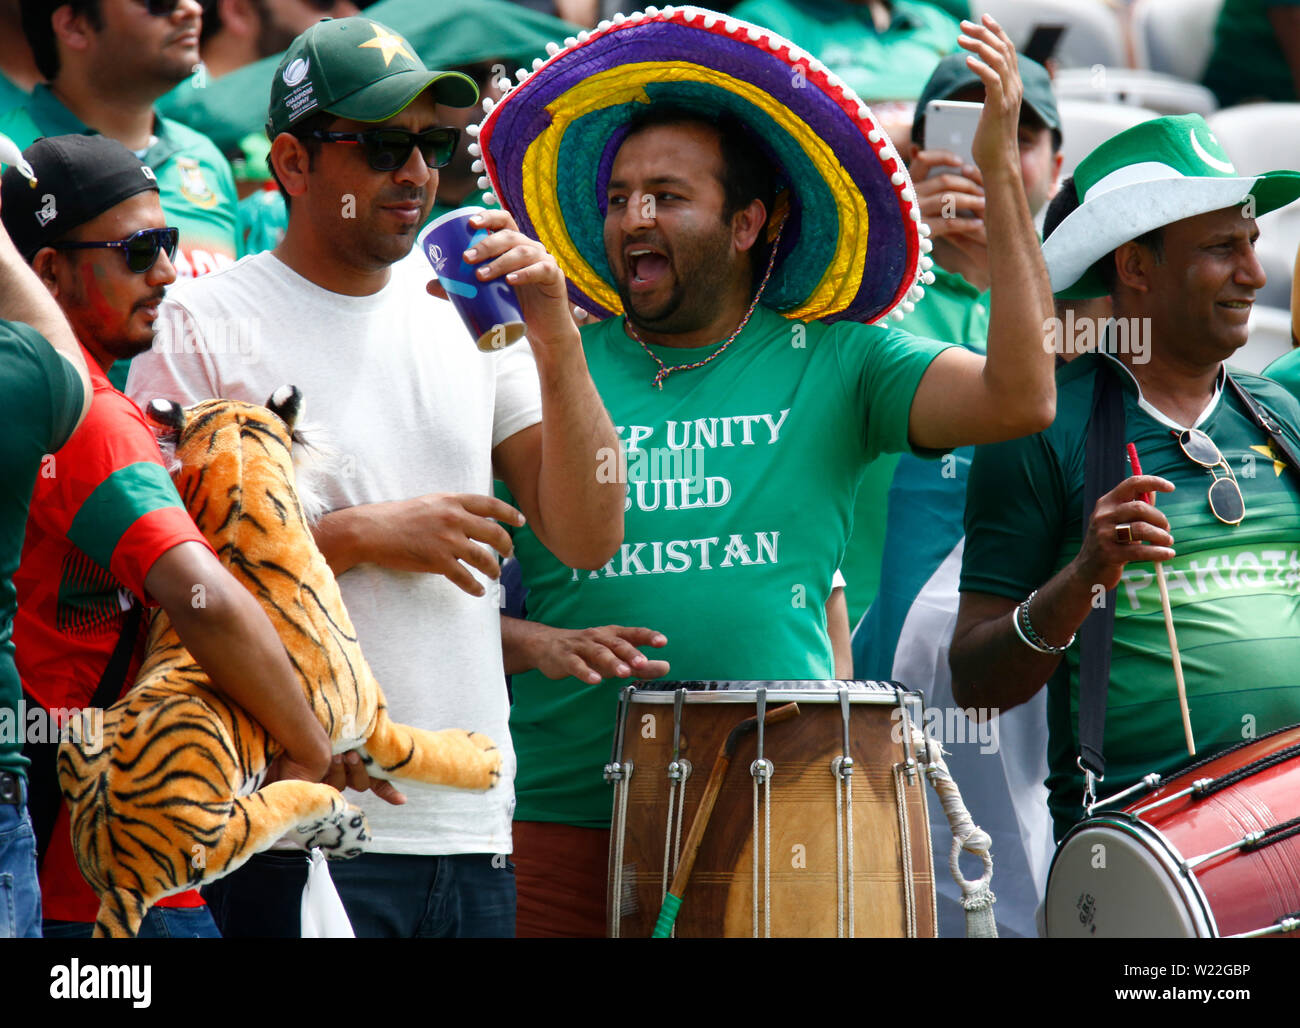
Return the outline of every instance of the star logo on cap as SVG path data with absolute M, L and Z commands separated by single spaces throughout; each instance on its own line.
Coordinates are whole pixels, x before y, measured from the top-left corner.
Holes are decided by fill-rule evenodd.
M 358 48 L 375 48 L 381 50 L 384 58 L 385 66 L 388 67 L 394 55 L 400 54 L 414 63 L 416 58 L 408 51 L 404 40 L 378 25 L 372 22 L 372 27 L 375 33 L 375 38 L 366 41 L 358 45 Z

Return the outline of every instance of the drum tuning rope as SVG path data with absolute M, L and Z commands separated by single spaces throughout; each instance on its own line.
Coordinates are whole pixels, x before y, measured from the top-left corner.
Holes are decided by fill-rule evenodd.
M 941 747 L 931 745 L 914 721 L 909 726 L 914 747 L 927 753 L 930 759 L 927 775 L 939 798 L 953 835 L 953 843 L 950 853 L 949 866 L 952 876 L 962 893 L 962 905 L 966 912 L 967 938 L 997 938 L 997 930 L 991 907 L 996 899 L 990 887 L 993 870 L 990 836 L 975 824 L 943 759 Z M 963 877 L 959 863 L 960 853 L 965 850 L 979 857 L 984 865 L 984 872 L 980 879 L 970 882 Z M 901 774 L 895 766 L 896 790 L 901 784 Z M 904 850 L 910 857 L 910 846 Z

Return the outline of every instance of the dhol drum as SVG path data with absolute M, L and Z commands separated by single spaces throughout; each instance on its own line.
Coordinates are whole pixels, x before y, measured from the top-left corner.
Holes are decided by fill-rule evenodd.
M 1198 937 L 1284 935 L 1300 938 L 1300 726 L 1293 726 L 1203 760 L 1165 780 L 1151 774 L 1131 790 L 1104 802 L 1113 807 L 1139 793 L 1143 796 L 1117 812 L 1097 813 L 1075 826 L 1060 843 L 1049 874 L 1045 913 L 1047 934 L 1052 937 Z
M 737 937 L 934 936 L 935 930 L 934 884 L 924 786 L 910 729 L 921 713 L 920 697 L 888 682 L 650 682 L 623 690 L 608 778 L 615 786 L 607 907 L 611 937 L 651 937 L 668 891 L 682 898 L 673 931 L 679 937 Z

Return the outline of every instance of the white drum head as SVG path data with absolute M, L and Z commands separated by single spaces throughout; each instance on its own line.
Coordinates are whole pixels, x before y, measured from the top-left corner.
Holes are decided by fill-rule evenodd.
M 1099 817 L 1082 822 L 1064 839 L 1053 860 L 1046 893 L 1046 932 L 1048 937 L 1073 938 L 1144 938 L 1209 937 L 1217 935 L 1212 916 L 1192 876 L 1179 868 L 1180 857 L 1158 832 L 1142 823 L 1121 817 Z

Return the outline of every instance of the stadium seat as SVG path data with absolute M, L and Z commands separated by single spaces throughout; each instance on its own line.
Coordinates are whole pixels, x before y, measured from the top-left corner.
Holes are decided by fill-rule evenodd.
M 1132 9 L 1131 31 L 1137 67 L 1170 74 L 1191 82 L 1199 82 L 1205 71 L 1213 47 L 1213 31 L 1225 0 L 1137 0 Z
M 1052 83 L 1058 99 L 1083 100 L 1098 102 L 1121 103 L 1144 107 L 1163 115 L 1195 113 L 1207 116 L 1218 108 L 1213 92 L 1203 86 L 1159 72 L 1121 68 L 1095 66 L 1091 68 L 1070 68 L 1060 70 Z
M 1225 108 L 1206 118 L 1210 127 L 1240 173 L 1247 174 L 1279 169 L 1300 169 L 1300 104 L 1262 103 Z M 1259 303 L 1287 310 L 1290 305 L 1290 288 L 1295 258 L 1300 242 L 1300 201 L 1258 218 L 1260 237 L 1256 250 L 1268 276 L 1268 283 L 1256 299 Z
M 1057 104 L 1061 119 L 1063 164 L 1061 174 L 1062 179 L 1072 174 L 1077 164 L 1101 143 L 1122 131 L 1142 122 L 1159 116 L 1157 112 L 1138 106 L 1077 100 L 1062 100 Z
M 976 17 L 985 12 L 992 14 L 1003 27 L 1014 44 L 1022 49 L 1027 43 L 1036 25 L 1067 25 L 1055 56 L 1060 67 L 1089 67 L 1096 65 L 1122 67 L 1128 65 L 1125 36 L 1121 18 L 1111 6 L 1101 0 L 972 0 L 971 7 Z

